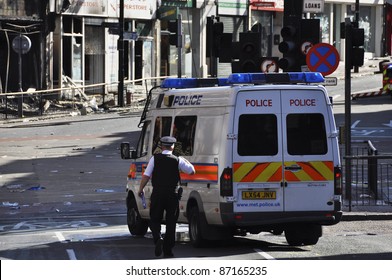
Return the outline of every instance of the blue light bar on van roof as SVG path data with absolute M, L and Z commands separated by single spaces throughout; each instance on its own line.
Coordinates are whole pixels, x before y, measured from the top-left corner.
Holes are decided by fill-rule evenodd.
M 175 88 L 180 89 L 191 88 L 206 87 L 221 86 L 239 84 L 285 84 L 308 83 L 320 83 L 324 82 L 324 78 L 320 72 L 289 72 L 287 73 L 238 73 L 232 74 L 227 78 L 207 78 L 203 79 L 195 78 L 168 78 L 163 81 L 161 88 Z
M 166 78 L 163 82 L 161 86 L 161 88 L 174 88 L 181 89 L 190 88 L 205 87 L 222 86 L 227 85 L 227 78 Z
M 288 84 L 303 83 L 320 83 L 324 82 L 324 78 L 321 73 L 317 72 L 290 72 L 286 73 L 241 73 L 231 74 L 228 79 L 228 84 L 267 84 L 265 83 L 281 84 L 290 83 Z

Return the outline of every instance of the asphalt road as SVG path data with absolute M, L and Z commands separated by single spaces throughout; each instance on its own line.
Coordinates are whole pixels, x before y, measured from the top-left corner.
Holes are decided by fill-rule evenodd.
M 139 134 L 137 125 L 139 118 L 133 117 L 128 114 L 109 114 L 101 116 L 69 117 L 33 122 L 4 125 L 0 127 L 0 191 L 1 197 L 0 218 L 24 216 L 53 216 L 87 212 L 94 213 L 125 213 L 125 185 L 130 162 L 121 160 L 119 150 L 120 143 L 124 141 L 136 142 Z

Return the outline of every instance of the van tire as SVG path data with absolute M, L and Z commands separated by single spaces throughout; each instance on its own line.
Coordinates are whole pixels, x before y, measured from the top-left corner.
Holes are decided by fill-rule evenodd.
M 128 199 L 127 208 L 127 223 L 129 231 L 132 235 L 137 236 L 144 236 L 146 233 L 148 229 L 148 220 L 142 219 L 137 208 L 137 205 L 135 200 L 133 197 Z
M 200 217 L 200 214 L 197 206 L 193 206 L 190 210 L 189 215 L 189 235 L 191 244 L 196 248 L 205 246 L 206 242 L 202 235 L 202 229 Z
M 313 224 L 309 224 L 305 225 L 302 225 L 292 226 L 286 229 L 285 232 L 285 236 L 287 243 L 291 246 L 316 245 L 318 241 L 322 234 L 321 233 L 321 225 Z

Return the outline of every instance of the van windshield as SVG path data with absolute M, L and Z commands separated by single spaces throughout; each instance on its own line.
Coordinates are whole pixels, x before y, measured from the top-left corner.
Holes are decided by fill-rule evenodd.
M 277 121 L 276 115 L 272 114 L 242 114 L 239 119 L 238 142 L 238 154 L 242 156 L 272 156 L 278 154 L 278 144 Z

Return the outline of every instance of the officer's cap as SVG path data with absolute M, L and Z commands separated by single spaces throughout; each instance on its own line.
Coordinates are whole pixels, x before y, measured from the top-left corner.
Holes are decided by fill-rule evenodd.
M 177 142 L 176 138 L 168 136 L 165 136 L 161 138 L 160 141 L 162 145 L 166 146 L 170 146 L 176 143 Z

